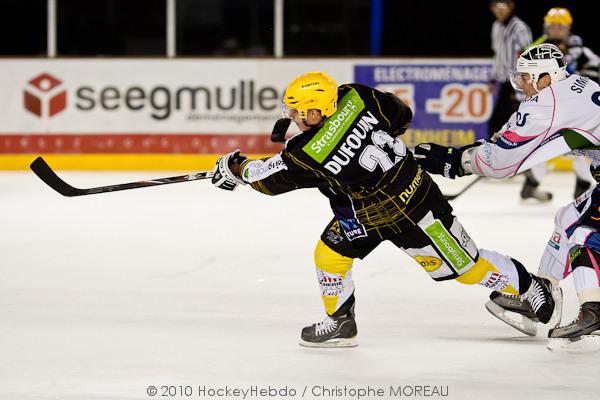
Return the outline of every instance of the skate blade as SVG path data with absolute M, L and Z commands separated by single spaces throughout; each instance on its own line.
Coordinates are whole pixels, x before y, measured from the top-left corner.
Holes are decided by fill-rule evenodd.
M 549 338 L 546 348 L 554 353 L 571 354 L 586 354 L 598 352 L 600 351 L 600 331 L 596 331 L 594 334 L 588 335 L 582 335 L 579 340 L 573 341 L 567 338 Z
M 506 310 L 490 300 L 485 305 L 486 308 L 490 313 L 510 326 L 527 335 L 532 336 L 536 336 L 537 332 L 537 322 L 534 321 L 520 314 Z
M 533 197 L 529 197 L 527 198 L 521 198 L 520 202 L 524 205 L 532 205 L 549 203 L 552 199 L 545 199 L 547 198 L 541 199 Z
M 346 338 L 332 339 L 325 342 L 315 343 L 317 342 L 308 342 L 301 339 L 300 338 L 299 345 L 304 347 L 321 348 L 335 348 L 354 347 L 359 346 L 355 336 L 352 338 Z

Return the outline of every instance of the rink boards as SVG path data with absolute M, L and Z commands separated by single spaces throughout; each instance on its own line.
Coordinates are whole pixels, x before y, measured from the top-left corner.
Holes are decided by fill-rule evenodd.
M 280 117 L 281 99 L 286 85 L 292 77 L 311 70 L 324 70 L 340 83 L 361 82 L 398 95 L 414 110 L 412 127 L 403 137 L 408 146 L 430 141 L 452 146 L 461 146 L 487 136 L 487 120 L 492 111 L 493 97 L 486 90 L 492 63 L 486 59 L 343 59 L 175 59 L 73 59 L 63 60 L 5 59 L 0 62 L 0 79 L 3 89 L 0 95 L 0 170 L 24 170 L 37 155 L 43 155 L 58 169 L 204 169 L 212 166 L 217 155 L 239 148 L 254 156 L 277 153 L 282 146 L 270 142 L 269 135 L 274 122 Z

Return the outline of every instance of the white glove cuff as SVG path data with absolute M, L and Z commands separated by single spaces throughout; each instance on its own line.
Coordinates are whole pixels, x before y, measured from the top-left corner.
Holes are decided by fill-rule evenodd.
M 246 185 L 247 184 L 242 178 L 237 176 L 233 173 L 229 167 L 229 160 L 239 152 L 239 150 L 235 150 L 237 151 L 232 152 L 221 158 L 219 164 L 223 163 L 219 167 L 223 176 L 230 180 L 234 181 L 238 184 Z M 241 169 L 240 172 L 241 174 Z

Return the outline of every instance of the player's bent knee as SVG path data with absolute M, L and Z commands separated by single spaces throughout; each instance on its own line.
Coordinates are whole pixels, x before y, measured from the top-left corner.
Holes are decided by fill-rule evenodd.
M 454 279 L 463 284 L 472 285 L 479 284 L 498 291 L 514 295 L 518 295 L 519 293 L 509 282 L 508 278 L 501 273 L 493 264 L 484 257 L 480 256 L 475 264 L 470 269 Z
M 454 279 L 461 283 L 471 285 L 480 283 L 486 275 L 490 272 L 498 272 L 498 270 L 488 261 L 484 258 L 480 256 L 475 264 L 467 271 Z
M 320 239 L 315 250 L 315 263 L 318 268 L 326 272 L 333 274 L 344 274 L 350 270 L 352 266 L 353 259 L 342 255 L 338 253 L 329 247 Z
M 570 261 L 572 270 L 575 270 L 577 268 L 586 267 L 596 269 L 600 263 L 600 253 L 595 250 L 588 247 L 577 246 L 570 250 Z

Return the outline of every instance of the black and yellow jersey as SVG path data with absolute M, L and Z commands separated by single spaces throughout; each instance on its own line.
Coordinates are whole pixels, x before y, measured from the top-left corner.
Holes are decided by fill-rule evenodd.
M 377 230 L 387 227 L 400 229 L 399 222 L 410 222 L 421 217 L 427 211 L 413 213 L 426 197 L 431 187 L 435 185 L 429 176 L 419 168 L 411 153 L 399 137 L 407 128 L 412 118 L 412 111 L 395 96 L 360 84 L 347 84 L 339 87 L 337 111 L 327 119 L 323 125 L 297 135 L 287 141 L 284 149 L 275 156 L 259 160 L 245 160 L 240 169 L 242 178 L 256 190 L 269 195 L 275 195 L 301 188 L 316 187 L 329 198 L 335 215 L 340 220 L 353 220 L 360 223 L 366 231 Z

